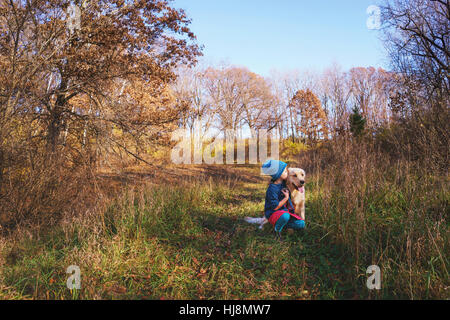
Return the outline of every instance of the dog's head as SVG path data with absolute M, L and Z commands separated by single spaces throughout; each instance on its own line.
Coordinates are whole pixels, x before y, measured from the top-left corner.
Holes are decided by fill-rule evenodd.
M 303 169 L 295 168 L 289 168 L 288 171 L 288 177 L 286 182 L 289 189 L 292 190 L 300 190 L 304 186 L 305 182 L 305 172 Z

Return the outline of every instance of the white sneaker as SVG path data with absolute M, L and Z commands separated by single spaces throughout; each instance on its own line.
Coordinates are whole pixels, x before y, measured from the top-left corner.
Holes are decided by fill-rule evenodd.
M 259 229 L 263 229 L 264 224 L 268 221 L 267 220 L 265 217 L 261 218 L 257 218 L 247 217 L 243 219 L 250 224 L 260 224 Z

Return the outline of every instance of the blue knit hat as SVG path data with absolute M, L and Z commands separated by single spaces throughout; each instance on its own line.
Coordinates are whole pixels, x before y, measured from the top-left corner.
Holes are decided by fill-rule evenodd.
M 287 165 L 286 163 L 278 160 L 267 160 L 262 166 L 262 172 L 267 175 L 271 176 L 273 180 L 277 180 L 281 176 Z

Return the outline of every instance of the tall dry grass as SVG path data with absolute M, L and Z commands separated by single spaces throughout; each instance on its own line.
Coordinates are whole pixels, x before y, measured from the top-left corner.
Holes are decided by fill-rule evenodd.
M 432 166 L 427 167 L 423 166 L 424 161 L 416 162 L 392 155 L 394 150 L 383 150 L 377 141 L 369 138 L 351 139 L 347 137 L 327 143 L 316 149 L 301 154 L 296 160 L 297 165 L 305 168 L 313 181 L 309 212 L 317 215 L 311 218 L 330 240 L 346 247 L 349 258 L 354 259 L 354 269 L 360 280 L 353 282 L 355 287 L 362 285 L 366 278 L 365 272 L 368 265 L 379 265 L 383 274 L 383 289 L 379 296 L 389 298 L 427 299 L 448 296 L 449 279 L 448 266 L 449 238 L 449 204 L 448 175 Z
M 64 216 L 70 213 L 78 214 L 95 204 L 98 191 L 95 181 L 95 167 L 92 162 L 88 150 L 82 154 L 71 154 L 70 150 L 59 150 L 53 154 L 40 147 L 30 148 L 23 150 L 13 150 L 3 164 L 2 173 L 3 178 L 0 185 L 0 232 L 6 234 L 12 232 L 19 227 L 43 228 L 50 227 L 55 224 Z

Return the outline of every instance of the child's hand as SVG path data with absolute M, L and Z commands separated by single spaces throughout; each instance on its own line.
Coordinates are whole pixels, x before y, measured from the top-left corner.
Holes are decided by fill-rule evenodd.
M 285 198 L 289 198 L 289 193 L 288 189 L 285 188 L 280 191 L 284 194 Z

